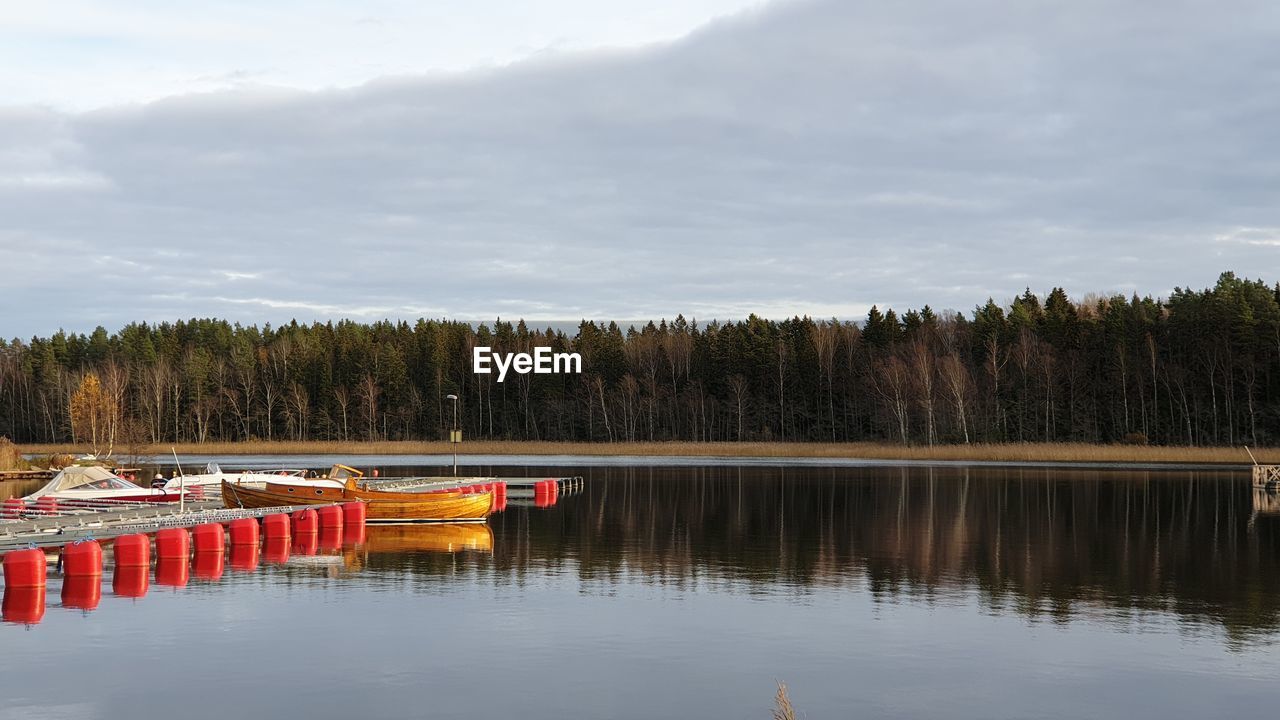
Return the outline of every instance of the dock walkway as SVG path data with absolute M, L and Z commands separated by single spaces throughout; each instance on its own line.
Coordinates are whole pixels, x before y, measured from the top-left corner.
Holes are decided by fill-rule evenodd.
M 206 523 L 225 523 L 242 518 L 253 518 L 305 509 L 316 509 L 320 505 L 306 505 L 243 509 L 225 509 L 218 501 L 191 503 L 183 512 L 175 505 L 139 504 L 113 509 L 79 512 L 73 511 L 35 518 L 0 520 L 0 555 L 11 550 L 33 547 L 48 547 L 59 546 L 83 539 L 101 540 L 134 533 L 149 533 L 160 529 L 174 527 L 191 527 Z

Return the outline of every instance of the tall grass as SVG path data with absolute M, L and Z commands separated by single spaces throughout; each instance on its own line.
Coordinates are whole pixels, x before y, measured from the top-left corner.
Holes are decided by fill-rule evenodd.
M 0 471 L 9 470 L 17 470 L 26 469 L 27 465 L 23 459 L 22 454 L 16 446 L 6 437 L 0 436 Z
M 607 443 L 520 441 L 474 441 L 456 446 L 459 453 L 471 455 L 558 455 L 613 456 L 778 457 L 1034 462 L 1140 462 L 1249 464 L 1249 458 L 1241 447 L 1178 447 L 1073 443 L 1022 443 L 909 446 L 879 443 L 843 443 L 755 442 L 744 443 L 642 442 Z M 178 453 L 209 455 L 301 455 L 306 454 L 359 455 L 450 454 L 454 447 L 447 442 L 377 441 L 372 442 L 284 441 L 250 441 L 246 442 L 182 443 L 173 446 Z M 41 445 L 28 448 L 32 453 L 83 452 L 84 448 L 61 445 Z M 1261 463 L 1280 464 L 1280 448 L 1252 449 Z M 170 445 L 154 446 L 153 451 L 167 455 Z
M 778 681 L 778 687 L 775 696 L 775 704 L 773 712 L 773 720 L 796 720 L 797 715 L 790 701 L 786 684 Z

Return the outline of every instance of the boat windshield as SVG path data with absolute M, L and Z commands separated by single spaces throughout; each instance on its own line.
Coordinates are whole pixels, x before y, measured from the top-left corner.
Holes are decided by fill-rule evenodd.
M 219 466 L 216 462 L 209 462 L 206 466 L 205 470 L 205 474 L 210 475 L 214 475 L 219 474 L 222 472 Z
M 332 466 L 328 476 L 331 479 L 339 480 L 354 479 L 358 480 L 363 478 L 364 473 L 349 466 L 338 464 Z

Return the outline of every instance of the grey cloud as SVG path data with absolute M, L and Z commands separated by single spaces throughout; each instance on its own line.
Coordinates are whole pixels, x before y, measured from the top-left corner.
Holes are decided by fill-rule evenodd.
M 255 87 L 68 116 L 12 107 L 0 114 L 0 251 L 43 273 L 0 291 L 5 335 L 211 314 L 256 322 L 363 314 L 538 317 L 738 316 L 746 312 L 859 314 L 872 303 L 967 308 L 986 299 L 1063 283 L 1074 293 L 1210 284 L 1221 269 L 1280 277 L 1275 245 L 1280 167 L 1277 138 L 1280 21 L 1270 3 L 927 2 L 785 2 L 709 26 L 678 42 L 640 50 L 547 56 L 513 66 L 451 76 L 386 78 L 355 89 L 314 93 Z M 100 272 L 113 282 L 91 298 L 64 292 L 50 268 Z M 81 182 L 5 183 L 19 176 L 79 178 Z M 107 256 L 120 260 L 106 269 L 86 260 Z

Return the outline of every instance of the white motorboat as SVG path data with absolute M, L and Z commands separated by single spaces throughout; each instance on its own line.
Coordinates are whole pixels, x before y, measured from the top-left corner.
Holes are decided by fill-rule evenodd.
M 209 462 L 203 473 L 190 475 L 180 475 L 170 479 L 163 485 L 163 489 L 176 492 L 181 488 L 203 487 L 207 488 L 220 488 L 223 480 L 234 484 L 263 485 L 267 482 L 296 482 L 305 478 L 306 471 L 299 469 L 251 470 L 236 472 L 223 472 L 217 463 Z
M 181 495 L 179 489 L 142 487 L 116 475 L 104 468 L 96 466 L 68 466 L 60 471 L 42 488 L 24 498 L 29 501 L 36 501 L 43 497 L 52 497 L 59 500 L 99 501 L 104 500 L 120 501 L 177 502 Z

